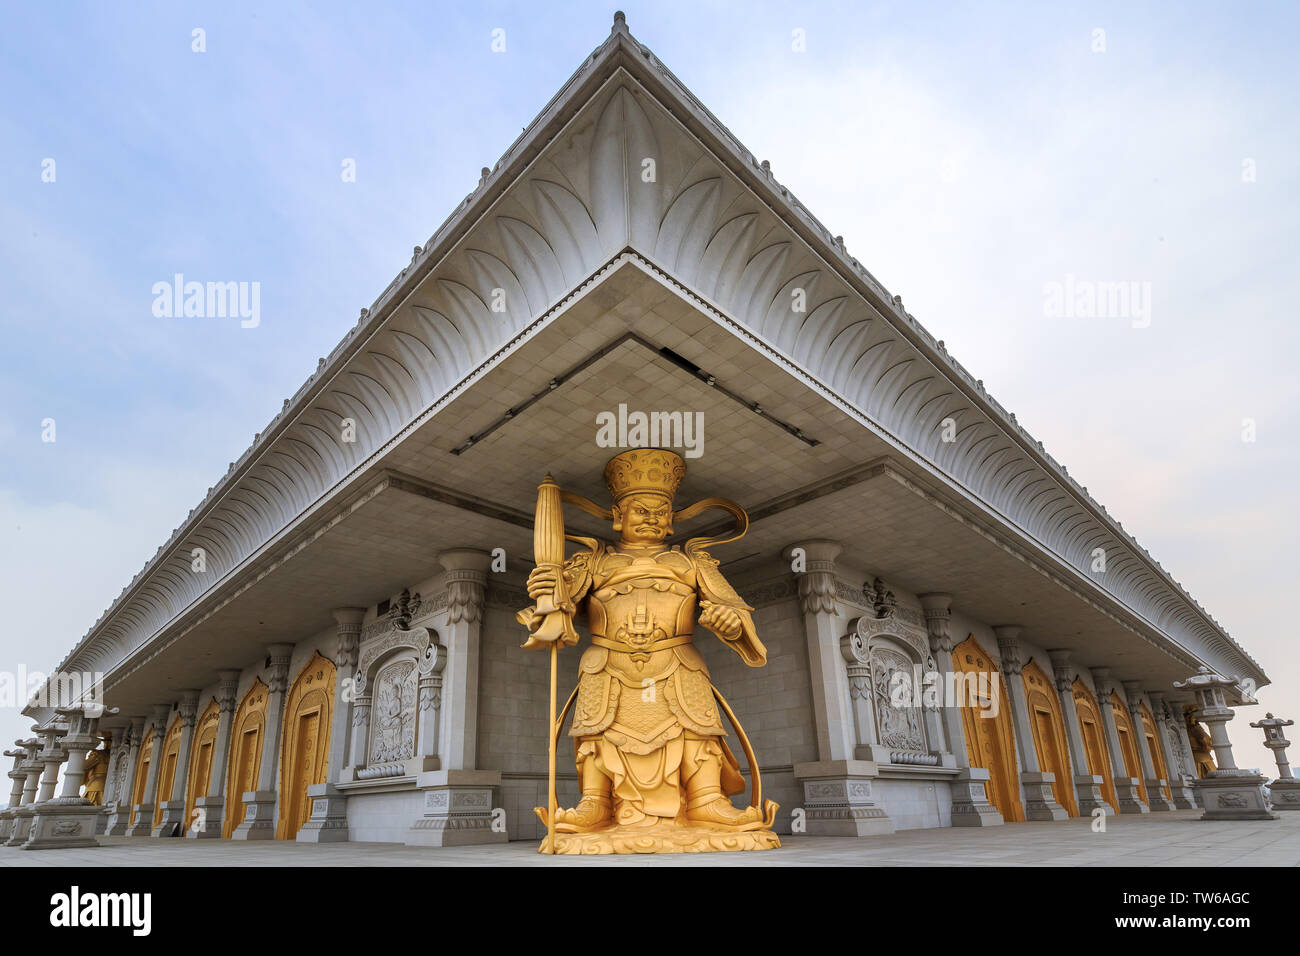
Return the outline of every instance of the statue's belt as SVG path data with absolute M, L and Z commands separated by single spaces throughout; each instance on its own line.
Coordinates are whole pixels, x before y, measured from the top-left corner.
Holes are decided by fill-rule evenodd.
M 592 635 L 592 643 L 597 646 L 624 653 L 650 653 L 690 643 L 693 639 L 693 633 L 688 633 L 640 645 L 635 645 L 600 635 Z

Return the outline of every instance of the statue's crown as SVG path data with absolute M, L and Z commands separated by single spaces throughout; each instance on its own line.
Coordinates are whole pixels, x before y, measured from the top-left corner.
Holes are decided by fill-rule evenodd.
M 642 448 L 621 453 L 610 460 L 605 467 L 604 476 L 610 495 L 615 503 L 629 495 L 639 493 L 658 493 L 672 499 L 686 472 L 684 460 L 673 452 L 660 449 Z

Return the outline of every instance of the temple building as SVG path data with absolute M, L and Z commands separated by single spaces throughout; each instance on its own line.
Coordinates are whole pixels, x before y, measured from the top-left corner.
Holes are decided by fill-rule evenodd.
M 14 845 L 73 835 L 71 823 L 40 822 L 59 775 L 90 776 L 95 834 L 203 839 L 391 842 L 436 846 L 539 839 L 546 829 L 533 808 L 547 805 L 548 659 L 523 649 L 537 485 L 549 472 L 563 489 L 607 502 L 602 469 L 623 447 L 659 446 L 684 457 L 683 497 L 726 496 L 749 511 L 749 532 L 713 555 L 751 612 L 767 663 L 755 669 L 703 631 L 695 644 L 747 733 L 762 770 L 763 794 L 779 804 L 774 831 L 864 837 L 897 830 L 1194 808 L 1197 779 L 1215 768 L 1202 702 L 1239 703 L 1268 681 L 1261 668 L 802 204 L 629 31 L 620 13 L 610 34 L 372 304 L 59 665 L 58 674 L 103 675 L 95 712 L 44 696 L 26 708 L 35 730 L 13 750 L 11 807 L 0 815 L 0 839 Z M 566 736 L 559 763 L 559 803 L 573 806 L 579 786 Z M 586 633 L 579 648 L 559 651 L 560 701 L 574 689 Z M 577 511 L 566 515 L 572 535 L 608 536 L 609 524 Z M 718 527 L 705 516 L 672 540 Z M 1197 697 L 1196 673 L 1223 677 Z

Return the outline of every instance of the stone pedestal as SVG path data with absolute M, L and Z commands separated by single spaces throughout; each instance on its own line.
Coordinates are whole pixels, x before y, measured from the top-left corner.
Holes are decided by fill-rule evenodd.
M 232 833 L 231 839 L 238 840 L 275 839 L 275 822 L 274 817 L 278 793 L 273 790 L 260 790 L 242 794 L 242 803 L 245 809 L 243 820 Z
M 951 825 L 955 827 L 986 827 L 1003 825 L 1005 820 L 995 806 L 988 801 L 986 785 L 990 778 L 990 773 L 986 768 L 964 767 L 952 784 Z
M 831 760 L 794 764 L 794 776 L 803 789 L 803 805 L 806 833 L 813 836 L 839 836 L 858 837 L 894 833 L 894 824 L 875 800 L 873 781 L 879 774 L 875 762 L 855 760 Z
M 20 846 L 27 840 L 33 813 L 33 808 L 30 804 L 16 808 L 12 812 L 12 824 L 9 836 L 5 841 L 4 846 Z
M 1055 781 L 1055 773 L 1043 771 L 1027 771 L 1020 774 L 1020 779 L 1024 795 L 1024 808 L 1027 821 L 1052 821 L 1068 819 L 1068 811 L 1056 800 L 1053 785 Z
M 172 799 L 161 803 L 161 816 L 159 822 L 152 830 L 152 837 L 164 837 L 183 836 L 188 822 L 185 817 L 185 799 L 178 800 Z M 177 774 L 181 773 L 178 767 Z
M 186 838 L 201 839 L 216 839 L 221 838 L 223 827 L 225 798 L 219 794 L 196 797 L 194 805 L 198 813 L 195 820 L 190 821 L 184 833 Z
M 1292 778 L 1286 780 L 1278 779 L 1269 784 L 1269 797 L 1272 809 L 1276 811 L 1300 811 L 1300 780 Z
M 311 802 L 312 810 L 310 818 L 304 822 L 296 836 L 296 842 L 317 843 L 345 842 L 350 838 L 346 812 L 346 796 L 331 783 L 308 786 L 307 794 Z
M 34 807 L 30 814 L 30 825 L 21 848 L 25 850 L 88 847 L 99 846 L 94 837 L 94 828 L 101 809 L 80 797 L 58 797 Z
M 494 815 L 494 795 L 501 782 L 500 772 L 481 770 L 440 770 L 421 773 L 417 778 L 417 789 L 423 792 L 424 805 L 422 813 L 409 830 L 405 843 L 414 846 L 459 846 L 507 842 L 508 836 L 503 815 Z
M 1205 811 L 1200 819 L 1209 821 L 1218 820 L 1255 820 L 1278 819 L 1277 815 L 1270 812 L 1263 788 L 1266 779 L 1261 775 L 1246 770 L 1217 770 L 1197 781 L 1196 787 L 1200 793 Z

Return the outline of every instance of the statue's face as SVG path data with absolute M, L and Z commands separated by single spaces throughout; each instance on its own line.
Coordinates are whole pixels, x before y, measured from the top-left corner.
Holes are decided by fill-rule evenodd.
M 667 496 L 651 493 L 627 496 L 613 508 L 613 529 L 620 533 L 622 542 L 630 544 L 660 544 L 672 531 L 672 502 Z

